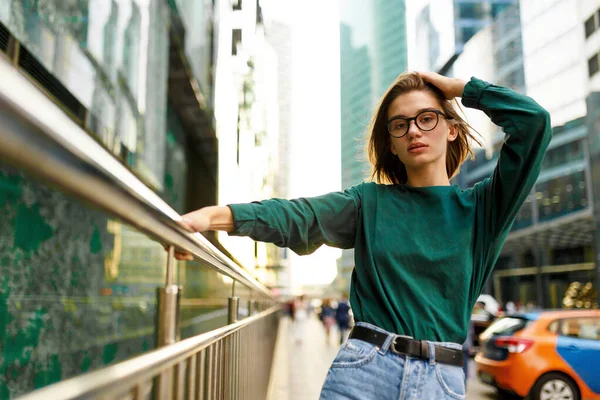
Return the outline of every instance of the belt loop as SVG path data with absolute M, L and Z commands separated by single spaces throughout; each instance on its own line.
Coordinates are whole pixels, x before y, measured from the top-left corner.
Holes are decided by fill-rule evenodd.
M 393 334 L 389 334 L 385 341 L 380 350 L 381 354 L 385 354 L 389 349 L 396 336 Z
M 430 365 L 434 365 L 436 364 L 435 351 L 435 346 L 432 342 L 428 341 L 426 343 L 427 348 L 428 346 L 429 354 L 429 363 Z

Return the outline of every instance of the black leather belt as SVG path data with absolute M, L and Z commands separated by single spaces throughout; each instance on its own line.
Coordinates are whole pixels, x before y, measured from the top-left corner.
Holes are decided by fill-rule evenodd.
M 430 359 L 429 347 L 426 341 L 422 340 L 417 340 L 404 336 L 396 336 L 390 345 L 390 349 L 393 353 L 425 359 Z M 355 326 L 350 333 L 349 338 L 361 340 L 375 345 L 381 348 L 390 334 L 384 333 L 361 326 Z M 448 348 L 435 345 L 435 361 L 446 364 L 463 367 L 464 357 L 462 350 Z

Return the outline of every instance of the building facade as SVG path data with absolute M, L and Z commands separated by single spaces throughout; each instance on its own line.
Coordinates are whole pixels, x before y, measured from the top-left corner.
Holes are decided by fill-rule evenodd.
M 533 2 L 521 1 L 518 8 L 512 8 L 499 16 L 495 25 L 500 35 L 493 39 L 494 47 L 503 46 L 493 54 L 494 80 L 530 95 L 550 112 L 553 128 L 553 136 L 537 182 L 518 215 L 504 247 L 492 278 L 486 289 L 500 300 L 527 303 L 532 302 L 547 308 L 582 308 L 597 307 L 598 286 L 596 210 L 597 170 L 595 159 L 599 132 L 596 74 L 593 58 L 600 48 L 590 21 L 595 24 L 600 3 L 596 1 L 586 2 L 563 0 L 551 2 Z M 468 186 L 491 175 L 496 164 L 503 140 L 503 133 L 497 132 L 487 144 L 487 151 L 480 150 L 473 161 L 466 164 L 461 175 L 461 184 Z M 520 13 L 521 39 L 517 34 L 515 11 Z M 557 26 L 551 30 L 540 30 L 542 26 Z M 555 54 L 565 54 L 558 59 Z
M 414 50 L 414 59 L 411 63 L 411 68 L 421 69 L 435 71 L 447 75 L 452 75 L 452 66 L 457 57 L 462 53 L 465 45 L 477 32 L 490 25 L 493 21 L 505 8 L 518 2 L 518 0 L 429 0 L 417 15 L 415 27 L 417 45 Z
M 290 162 L 291 154 L 290 137 L 292 130 L 292 109 L 293 105 L 292 92 L 292 76 L 293 72 L 292 53 L 292 27 L 290 23 L 283 20 L 272 19 L 265 24 L 266 34 L 266 39 L 275 52 L 277 60 L 277 117 L 275 122 L 279 133 L 277 137 L 278 148 L 276 150 L 278 161 L 274 173 L 274 194 L 283 198 L 289 198 Z M 292 278 L 290 261 L 288 249 L 278 249 L 272 246 L 270 251 L 279 252 L 279 256 L 272 256 L 279 261 L 273 264 L 277 275 L 276 284 L 282 296 L 292 296 Z
M 214 105 L 216 126 L 219 133 L 219 173 L 218 204 L 227 204 L 248 202 L 286 195 L 277 191 L 277 183 L 281 181 L 277 171 L 280 161 L 280 148 L 278 91 L 277 80 L 273 79 L 278 73 L 278 57 L 272 45 L 267 41 L 262 11 L 258 1 L 240 1 L 234 2 L 223 1 L 218 3 L 215 29 L 219 38 L 216 52 L 215 101 Z M 255 277 L 269 287 L 280 286 L 277 277 L 283 266 L 284 251 L 273 245 L 254 241 L 248 238 L 234 237 L 220 231 L 219 241 L 227 248 L 231 255 Z
M 102 151 L 111 153 L 147 186 L 167 202 L 171 211 L 185 212 L 218 202 L 219 143 L 216 132 L 216 58 L 223 39 L 230 54 L 236 41 L 219 30 L 225 6 L 232 8 L 231 1 L 127 0 L 28 1 L 9 0 L 0 2 L 0 57 L 26 76 L 77 125 L 95 139 Z M 157 288 L 165 284 L 166 255 L 163 246 L 138 228 L 75 198 L 0 160 L 0 351 L 0 398 L 9 399 L 41 387 L 156 348 Z M 227 325 L 227 301 L 232 292 L 232 280 L 197 261 L 176 263 L 175 284 L 183 286 L 179 322 L 182 339 Z M 240 121 L 247 124 L 253 114 L 265 115 L 265 105 L 245 109 Z M 235 90 L 233 98 L 241 100 L 235 106 L 250 104 L 249 91 Z M 243 314 L 250 295 L 246 288 L 236 287 Z M 265 118 L 257 117 L 251 132 L 269 131 Z M 265 104 L 273 95 L 254 90 L 255 103 Z M 263 64 L 256 63 L 256 74 L 270 75 L 263 69 L 273 61 L 265 54 Z M 260 139 L 256 134 L 251 139 L 253 150 Z M 262 188 L 262 176 L 250 178 Z M 261 20 L 256 5 L 252 19 Z M 207 235 L 215 245 L 226 251 L 214 238 Z M 252 249 L 253 260 L 263 254 Z M 261 35 L 252 30 L 247 35 Z M 221 85 L 234 85 L 226 80 Z M 235 187 L 235 180 L 226 183 Z

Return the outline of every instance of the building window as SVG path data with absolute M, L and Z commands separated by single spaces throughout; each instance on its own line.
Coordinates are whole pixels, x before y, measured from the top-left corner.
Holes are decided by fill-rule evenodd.
M 467 26 L 461 28 L 461 33 L 462 37 L 461 38 L 461 43 L 466 44 L 468 40 L 476 34 L 481 27 L 477 26 Z
M 242 8 L 242 0 L 233 0 L 233 10 L 241 10 Z
M 589 77 L 590 76 L 591 77 L 596 73 L 598 72 L 599 68 L 599 54 L 597 53 L 588 60 Z
M 544 222 L 578 211 L 588 208 L 587 189 L 587 185 L 585 175 L 583 171 L 579 171 L 566 176 L 562 176 L 546 182 L 536 184 L 536 200 L 538 212 L 538 218 L 539 222 Z
M 596 29 L 595 16 L 593 13 L 585 22 L 585 32 L 586 38 L 590 37 Z
M 476 3 L 458 3 L 458 13 L 460 19 L 483 19 L 487 16 L 486 8 L 486 4 Z
M 577 140 L 554 148 L 547 151 L 543 161 L 542 168 L 547 169 L 562 166 L 566 164 L 583 161 L 585 158 L 583 148 L 583 140 Z
M 234 29 L 232 33 L 232 55 L 237 55 L 237 49 L 242 40 L 242 30 L 240 29 Z
M 495 3 L 497 4 L 492 4 L 492 18 L 496 18 L 501 12 L 509 6 L 510 6 L 515 3 Z

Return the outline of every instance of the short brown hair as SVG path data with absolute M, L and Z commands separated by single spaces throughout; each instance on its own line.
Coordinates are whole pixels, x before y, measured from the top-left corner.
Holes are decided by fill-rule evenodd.
M 378 183 L 405 184 L 407 180 L 406 168 L 399 158 L 390 151 L 390 137 L 387 125 L 388 119 L 387 113 L 390 105 L 400 95 L 413 91 L 426 91 L 431 93 L 439 102 L 445 115 L 452 120 L 452 124 L 456 126 L 458 134 L 455 140 L 448 144 L 446 159 L 446 167 L 449 179 L 453 177 L 460 171 L 460 165 L 469 157 L 474 155 L 471 148 L 470 139 L 481 145 L 480 140 L 471 133 L 470 126 L 457 112 L 452 102 L 446 99 L 443 93 L 435 86 L 423 80 L 418 73 L 406 72 L 399 76 L 382 97 L 377 107 L 368 129 L 367 157 L 371 165 L 370 179 Z

